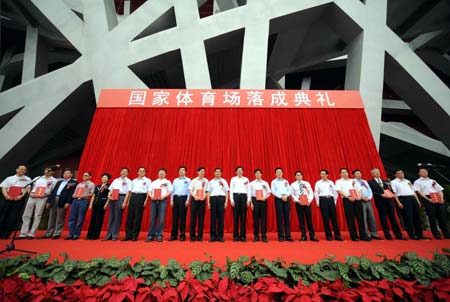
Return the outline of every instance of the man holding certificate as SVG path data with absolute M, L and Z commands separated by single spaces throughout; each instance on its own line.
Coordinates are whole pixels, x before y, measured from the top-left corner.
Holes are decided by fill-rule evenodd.
M 342 198 L 345 215 L 351 239 L 353 241 L 365 240 L 368 241 L 366 234 L 363 216 L 362 204 L 360 199 L 359 194 L 355 187 L 355 181 L 349 178 L 348 168 L 341 168 L 340 171 L 341 179 L 336 181 L 336 189 Z M 359 239 L 356 228 L 355 221 L 355 217 L 358 223 Z
M 56 185 L 57 180 L 52 176 L 54 172 L 50 167 L 45 168 L 43 176 L 36 177 L 34 180 L 35 181 L 26 205 L 22 218 L 23 222 L 21 230 L 18 239 L 34 239 L 36 230 L 37 230 L 40 223 L 43 212 L 44 211 L 47 199 Z M 33 223 L 30 230 L 30 222 L 34 211 L 34 218 Z
M 303 180 L 303 175 L 301 171 L 296 171 L 295 174 L 296 181 L 291 184 L 292 194 L 292 198 L 295 204 L 296 210 L 300 225 L 300 229 L 302 234 L 300 241 L 305 241 L 307 240 L 305 224 L 305 218 L 307 224 L 310 237 L 310 241 L 319 242 L 315 236 L 312 220 L 311 202 L 313 201 L 314 197 L 313 191 L 309 182 Z
M 381 178 L 381 174 L 379 169 L 375 168 L 370 171 L 373 179 L 369 180 L 368 183 L 372 191 L 375 202 L 376 207 L 377 207 L 381 225 L 386 240 L 393 240 L 392 236 L 390 232 L 387 220 L 389 220 L 390 225 L 393 232 L 397 240 L 407 240 L 403 236 L 396 217 L 394 206 L 395 198 L 394 200 L 394 195 L 389 188 L 390 186 L 387 180 Z M 399 208 L 403 207 L 398 201 L 397 205 Z
M 197 170 L 199 176 L 192 180 L 189 187 L 190 194 L 192 197 L 192 203 L 190 211 L 190 241 L 192 242 L 197 241 L 201 242 L 203 235 L 204 220 L 205 208 L 205 201 L 206 195 L 205 191 L 208 185 L 208 180 L 204 177 L 205 173 L 205 168 L 200 166 Z M 198 223 L 198 229 L 196 234 L 196 226 Z
M 27 169 L 25 165 L 21 165 L 16 168 L 16 174 L 12 176 L 7 177 L 0 185 L 4 199 L 5 199 L 0 211 L 0 239 L 7 239 L 14 230 L 22 208 L 24 200 L 24 196 L 29 192 L 29 188 L 26 187 L 30 183 L 31 179 L 25 175 Z
M 271 193 L 270 187 L 268 183 L 262 179 L 262 170 L 257 168 L 254 172 L 255 176 L 255 180 L 250 183 L 250 190 L 252 198 L 252 203 L 251 207 L 253 211 L 254 233 L 254 237 L 253 242 L 257 242 L 260 238 L 259 235 L 261 232 L 261 238 L 263 242 L 268 242 L 267 237 L 267 200 Z
M 150 196 L 152 200 L 151 205 L 151 213 L 150 228 L 146 242 L 154 241 L 155 237 L 158 242 L 163 242 L 163 235 L 162 237 L 167 206 L 167 199 L 173 190 L 172 185 L 170 181 L 166 179 L 166 170 L 162 168 L 158 172 L 158 179 L 152 182 L 150 189 Z
M 125 167 L 121 169 L 120 177 L 115 179 L 109 187 L 110 191 L 108 195 L 108 199 L 104 207 L 106 210 L 109 205 L 110 211 L 108 225 L 108 231 L 106 237 L 103 241 L 109 240 L 116 241 L 119 235 L 122 218 L 123 210 L 130 195 L 132 184 L 131 180 L 127 177 L 129 172 L 128 168 Z
M 290 227 L 290 206 L 289 197 L 291 193 L 291 189 L 288 181 L 283 178 L 283 171 L 280 167 L 275 169 L 276 179 L 272 180 L 271 186 L 271 190 L 275 200 L 276 215 L 278 235 L 278 241 L 283 242 L 284 240 L 292 242 Z
M 91 172 L 84 172 L 82 176 L 82 181 L 76 186 L 71 207 L 68 223 L 69 231 L 69 235 L 64 240 L 76 240 L 80 237 L 81 231 L 89 205 L 89 202 L 94 192 L 95 188 L 95 184 L 91 180 Z
M 229 188 L 226 180 L 221 177 L 223 171 L 219 168 L 216 168 L 214 174 L 215 177 L 209 182 L 206 189 L 207 197 L 208 209 L 210 209 L 211 218 L 210 231 L 210 238 L 209 242 L 219 241 L 220 242 L 224 242 L 224 215 L 225 209 L 227 205 L 228 199 L 228 194 Z
M 427 214 L 429 218 L 430 228 L 434 237 L 439 240 L 442 239 L 441 234 L 437 226 L 437 222 L 444 238 L 450 239 L 450 232 L 448 227 L 448 223 L 446 215 L 446 209 L 444 205 L 443 187 L 439 185 L 436 181 L 428 177 L 428 170 L 425 168 L 420 168 L 418 175 L 421 177 L 414 182 L 414 186 L 418 191 L 419 195 L 421 198 Z

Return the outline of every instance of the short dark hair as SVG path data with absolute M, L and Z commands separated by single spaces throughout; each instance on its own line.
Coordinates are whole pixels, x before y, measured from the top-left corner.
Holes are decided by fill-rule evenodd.
M 73 174 L 73 170 L 70 168 L 65 168 L 63 171 L 63 173 L 67 172 L 67 171 L 71 173 L 72 174 Z
M 328 170 L 324 169 L 321 169 L 320 172 L 320 173 L 324 172 L 327 176 L 329 174 Z
M 100 176 L 102 177 L 105 176 L 109 179 L 107 180 L 111 179 L 111 175 L 108 173 L 104 173 Z
M 302 171 L 298 170 L 297 170 L 294 175 L 297 175 L 299 172 L 302 176 L 303 175 Z
M 145 172 L 146 170 L 146 168 L 142 166 L 141 166 L 136 170 L 139 171 L 140 169 L 144 169 Z
M 394 174 L 396 174 L 401 171 L 402 173 L 403 171 L 403 169 L 396 169 L 395 171 L 394 169 Z
M 197 168 L 197 172 L 200 172 L 202 170 L 206 170 L 205 167 L 201 166 Z
M 130 170 L 126 167 L 122 167 L 121 170 L 122 171 L 123 170 L 127 170 L 128 173 L 129 171 Z
M 214 171 L 215 173 L 218 169 L 221 173 L 222 171 L 222 169 L 217 167 L 214 169 Z
M 26 165 L 22 164 L 20 164 L 15 168 L 17 169 L 23 166 L 23 167 L 27 168 Z
M 360 172 L 362 171 L 360 169 L 356 169 L 352 171 L 352 175 L 355 175 L 355 173 Z
M 165 168 L 161 168 L 157 171 L 159 172 L 163 171 L 163 172 L 167 173 L 167 170 Z
M 274 171 L 274 172 L 278 172 L 276 171 L 279 170 L 283 171 L 284 170 L 280 167 L 276 167 Z
M 257 174 L 255 173 L 260 172 L 262 175 L 262 170 L 259 168 L 258 168 L 254 170 L 254 174 Z
M 242 166 L 237 166 L 235 169 L 236 173 L 238 169 L 240 169 L 244 170 Z
M 342 173 L 343 169 L 344 170 L 348 172 L 348 169 L 344 167 L 342 168 L 340 168 L 339 173 Z
M 183 170 L 187 171 L 187 168 L 183 165 L 181 166 L 179 166 L 178 171 L 181 169 L 185 169 Z

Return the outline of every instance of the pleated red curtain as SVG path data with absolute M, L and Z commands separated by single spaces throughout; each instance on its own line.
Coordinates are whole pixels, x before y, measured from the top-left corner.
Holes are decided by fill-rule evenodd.
M 185 165 L 188 169 L 188 176 L 192 178 L 196 177 L 196 168 L 201 165 L 206 167 L 206 177 L 210 180 L 213 176 L 213 168 L 220 167 L 223 171 L 223 176 L 227 181 L 235 175 L 234 170 L 237 165 L 242 165 L 248 178 L 253 181 L 253 170 L 260 167 L 263 171 L 263 178 L 270 183 L 274 176 L 274 167 L 283 167 L 285 179 L 294 181 L 294 172 L 298 169 L 303 171 L 305 180 L 311 181 L 312 187 L 319 177 L 319 170 L 323 168 L 328 169 L 332 180 L 339 178 L 339 168 L 344 167 L 351 169 L 361 169 L 366 180 L 370 177 L 370 170 L 374 167 L 383 168 L 363 109 L 193 109 L 162 108 L 158 109 L 124 109 L 118 108 L 108 109 L 98 108 L 95 114 L 80 165 L 80 171 L 92 171 L 93 181 L 98 183 L 102 173 L 107 172 L 117 178 L 121 167 L 127 166 L 130 170 L 129 179 L 136 178 L 136 171 L 139 166 L 147 166 L 147 176 L 152 180 L 156 178 L 158 169 L 164 167 L 168 172 L 168 177 L 171 181 L 178 176 L 178 166 Z M 275 211 L 272 197 L 268 202 L 268 231 L 276 231 Z M 313 210 L 314 223 L 316 231 L 322 231 L 323 227 L 319 210 L 314 203 Z M 226 209 L 225 232 L 232 232 L 232 211 L 230 207 Z M 338 217 L 340 226 L 343 230 L 347 229 L 341 202 L 338 200 Z M 294 205 L 292 203 L 291 220 L 292 231 L 299 231 Z M 147 207 L 144 214 L 142 231 L 147 231 L 149 226 L 149 208 Z M 170 208 L 165 219 L 165 230 L 170 232 L 172 217 Z M 252 229 L 252 214 L 248 210 L 248 230 Z M 210 216 L 207 210 L 204 226 L 209 229 Z M 84 228 L 89 227 L 86 222 Z

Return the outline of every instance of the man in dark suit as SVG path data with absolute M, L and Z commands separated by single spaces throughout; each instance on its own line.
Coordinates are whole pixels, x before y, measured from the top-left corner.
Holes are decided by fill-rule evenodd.
M 387 240 L 393 240 L 388 226 L 387 219 L 388 218 L 391 225 L 392 230 L 396 238 L 400 240 L 407 240 L 403 236 L 397 221 L 394 209 L 394 199 L 389 197 L 385 194 L 385 190 L 390 190 L 389 183 L 385 180 L 381 179 L 380 170 L 375 168 L 371 172 L 373 179 L 369 180 L 368 183 L 373 193 L 374 198 L 376 207 L 377 207 L 379 216 L 383 231 Z M 398 204 L 399 208 L 403 205 Z
M 47 201 L 46 207 L 50 209 L 49 217 L 48 222 L 48 227 L 46 233 L 42 238 L 51 238 L 56 239 L 60 238 L 62 232 L 64 227 L 66 211 L 72 202 L 74 192 L 77 185 L 76 181 L 72 179 L 72 169 L 65 169 L 63 173 L 63 179 L 57 182 L 54 189 L 49 197 Z

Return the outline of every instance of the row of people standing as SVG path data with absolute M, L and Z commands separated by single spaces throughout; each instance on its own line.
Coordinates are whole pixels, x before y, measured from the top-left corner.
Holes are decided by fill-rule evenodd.
M 172 183 L 166 179 L 166 169 L 160 169 L 156 180 L 152 181 L 145 176 L 146 170 L 142 167 L 138 169 L 138 177 L 132 181 L 128 177 L 128 168 L 121 169 L 121 176 L 108 185 L 111 176 L 105 173 L 102 177 L 102 183 L 96 187 L 92 182 L 90 172 L 84 172 L 81 183 L 77 184 L 70 170 L 64 170 L 63 179 L 58 182 L 53 178 L 51 169 L 45 169 L 43 176 L 34 179 L 34 185 L 31 190 L 27 186 L 14 200 L 22 198 L 28 189 L 30 195 L 23 216 L 23 223 L 19 238 L 33 239 L 45 206 L 50 209 L 48 229 L 43 238 L 59 238 L 63 229 L 67 208 L 71 206 L 70 216 L 68 221 L 69 235 L 66 239 L 79 239 L 87 210 L 92 209 L 91 219 L 87 239 L 99 239 L 105 212 L 109 206 L 110 212 L 106 240 L 118 240 L 123 210 L 128 207 L 124 241 L 137 240 L 141 227 L 143 213 L 147 203 L 151 198 L 151 221 L 147 241 L 161 241 L 168 198 L 172 207 L 173 219 L 172 231 L 169 240 L 186 240 L 186 224 L 187 208 L 191 207 L 190 241 L 202 241 L 205 206 L 211 211 L 210 241 L 223 241 L 224 213 L 229 202 L 233 209 L 233 241 L 246 241 L 246 215 L 248 206 L 253 210 L 254 226 L 254 241 L 267 241 L 266 229 L 267 221 L 267 197 L 274 194 L 279 241 L 292 241 L 290 226 L 290 197 L 294 201 L 300 225 L 301 241 L 306 240 L 306 225 L 311 241 L 318 241 L 314 233 L 311 206 L 314 197 L 321 212 L 327 241 L 332 240 L 331 223 L 335 240 L 342 240 L 336 214 L 336 203 L 340 194 L 347 223 L 352 241 L 379 239 L 371 200 L 374 196 L 385 238 L 392 239 L 388 225 L 388 219 L 396 239 L 404 239 L 395 216 L 394 205 L 400 207 L 406 230 L 411 239 L 424 239 L 418 210 L 422 198 L 430 221 L 430 227 L 435 238 L 441 238 L 436 220 L 445 238 L 450 238 L 442 203 L 432 202 L 430 192 L 439 193 L 443 201 L 442 187 L 429 177 L 426 168 L 419 171 L 420 178 L 413 185 L 404 179 L 403 170 L 396 171 L 396 178 L 391 184 L 381 179 L 379 169 L 372 169 L 373 179 L 368 182 L 362 179 L 361 170 L 354 170 L 352 180 L 346 167 L 340 170 L 341 178 L 334 183 L 328 179 L 328 172 L 321 169 L 320 180 L 316 182 L 314 192 L 309 182 L 305 181 L 300 170 L 295 173 L 296 181 L 290 184 L 283 177 L 283 169 L 275 169 L 276 177 L 269 186 L 262 178 L 261 169 L 255 170 L 255 180 L 251 182 L 243 175 L 243 167 L 236 167 L 236 176 L 231 179 L 230 186 L 221 176 L 221 169 L 215 169 L 213 179 L 209 182 L 204 176 L 206 170 L 202 167 L 197 169 L 198 177 L 191 181 L 186 175 L 186 167 L 179 167 L 179 177 Z M 19 166 L 16 175 L 8 178 L 1 185 L 4 195 L 9 201 L 8 187 L 29 181 L 25 175 L 25 166 Z M 5 237 L 2 228 L 7 227 L 0 218 L 0 234 Z M 385 192 L 391 189 L 396 193 L 388 197 Z M 34 224 L 30 227 L 30 218 L 34 211 Z M 37 196 L 40 187 L 43 191 Z

